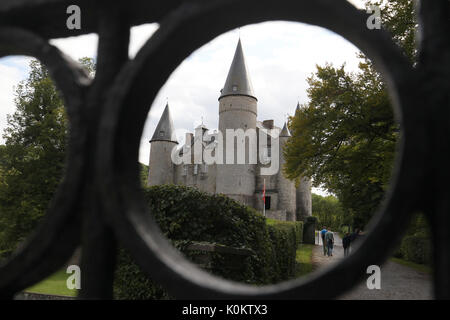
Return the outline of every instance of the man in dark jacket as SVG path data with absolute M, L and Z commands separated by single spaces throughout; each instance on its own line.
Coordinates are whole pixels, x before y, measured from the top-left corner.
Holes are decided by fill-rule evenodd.
M 344 257 L 348 256 L 348 255 L 350 252 L 351 237 L 350 233 L 347 232 L 342 240 L 342 244 L 344 249 Z

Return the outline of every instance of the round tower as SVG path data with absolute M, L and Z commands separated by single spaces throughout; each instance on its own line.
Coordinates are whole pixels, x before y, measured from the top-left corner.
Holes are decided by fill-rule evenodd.
M 300 177 L 298 186 L 296 189 L 296 199 L 297 215 L 297 219 L 305 221 L 306 217 L 312 216 L 312 203 L 311 186 L 311 182 L 310 178 L 306 177 Z M 298 101 L 295 113 L 297 114 L 300 110 L 300 105 Z
M 286 220 L 291 221 L 296 221 L 296 192 L 295 183 L 284 176 L 283 169 L 285 162 L 284 156 L 283 152 L 284 146 L 288 140 L 291 136 L 286 123 L 285 123 L 280 133 L 279 138 L 279 171 L 277 175 L 278 199 L 278 209 L 282 210 L 286 210 Z
M 174 135 L 174 129 L 172 119 L 170 113 L 168 104 L 167 104 L 150 142 L 151 146 L 149 165 L 148 186 L 166 184 L 174 184 L 174 165 L 171 158 L 171 154 L 173 149 L 178 143 L 173 135 Z
M 300 177 L 300 183 L 296 190 L 297 213 L 298 220 L 305 220 L 307 216 L 312 216 L 312 207 L 311 184 L 311 180 L 307 177 Z
M 239 201 L 248 205 L 253 205 L 253 201 L 255 189 L 255 174 L 256 164 L 251 164 L 249 152 L 253 148 L 249 148 L 250 143 L 257 145 L 256 136 L 257 99 L 254 93 L 244 56 L 240 39 L 224 86 L 219 97 L 219 130 L 223 136 L 224 146 L 223 152 L 224 156 L 223 164 L 217 165 L 217 193 L 223 193 Z M 242 142 L 245 146 L 245 164 L 238 164 L 238 146 Z M 226 162 L 227 156 L 226 149 L 227 143 L 233 143 L 234 159 L 231 164 Z M 227 129 L 234 130 L 237 136 L 234 141 L 227 141 Z M 242 129 L 240 137 L 237 129 Z M 253 132 L 246 131 L 253 128 Z M 251 139 L 254 133 L 254 140 Z M 247 133 L 247 135 L 242 135 L 242 133 Z

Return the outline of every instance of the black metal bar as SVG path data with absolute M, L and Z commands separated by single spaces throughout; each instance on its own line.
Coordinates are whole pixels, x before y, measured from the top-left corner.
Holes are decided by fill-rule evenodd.
M 450 43 L 450 0 L 421 0 L 419 9 L 420 33 L 418 64 L 413 68 L 386 32 L 382 30 L 367 30 L 365 23 L 368 16 L 343 0 L 236 0 L 156 1 L 134 0 L 113 2 L 102 0 L 8 0 L 0 3 L 0 56 L 11 54 L 25 54 L 35 56 L 45 62 L 64 95 L 72 128 L 67 173 L 42 226 L 21 251 L 0 268 L 0 298 L 7 298 L 57 269 L 79 243 L 80 235 L 82 244 L 82 287 L 80 299 L 111 299 L 117 241 L 127 247 L 144 270 L 160 282 L 175 296 L 185 298 L 332 298 L 347 290 L 359 280 L 364 273 L 362 265 L 382 263 L 402 236 L 397 230 L 403 230 L 412 213 L 418 210 L 426 211 L 432 226 L 434 257 L 434 282 L 435 298 L 450 300 L 450 185 Z M 152 101 L 173 70 L 193 51 L 222 33 L 242 25 L 271 20 L 289 20 L 319 25 L 340 34 L 358 46 L 374 63 L 386 78 L 393 99 L 401 116 L 403 140 L 391 188 L 379 213 L 370 226 L 372 231 L 354 254 L 334 268 L 304 280 L 258 288 L 230 283 L 203 273 L 183 259 L 158 231 L 156 224 L 147 218 L 145 205 L 140 194 L 136 161 L 142 129 Z M 96 31 L 99 35 L 98 59 L 96 77 L 92 83 L 42 38 L 72 36 Z M 133 61 L 128 61 L 129 26 L 154 21 L 160 22 L 160 28 L 144 46 Z M 67 4 L 80 4 L 83 17 L 82 30 L 69 31 L 65 26 Z M 335 286 L 330 290 L 323 290 L 331 281 Z M 16 27 L 13 33 L 6 25 Z M 82 207 L 82 216 L 78 212 L 78 207 Z
M 419 7 L 420 30 L 419 61 L 418 71 L 422 78 L 422 85 L 421 89 L 424 103 L 423 107 L 428 111 L 426 121 L 431 149 L 427 166 L 429 171 L 426 191 L 428 202 L 425 208 L 432 226 L 433 248 L 434 288 L 435 299 L 450 299 L 450 251 L 448 247 L 450 243 L 450 186 L 447 182 L 450 178 L 450 170 L 448 166 L 450 162 L 450 28 L 450 0 L 437 0 L 435 1 L 421 1 Z
M 107 9 L 101 8 L 105 11 L 99 22 L 99 36 L 98 59 L 96 75 L 88 96 L 88 103 L 85 115 L 90 129 L 90 137 L 88 147 L 89 167 L 87 172 L 91 173 L 86 177 L 85 194 L 85 220 L 83 228 L 82 255 L 81 269 L 82 273 L 82 286 L 80 298 L 85 299 L 113 299 L 113 283 L 116 253 L 116 240 L 112 230 L 106 223 L 104 209 L 97 191 L 93 164 L 97 155 L 96 137 L 98 133 L 98 123 L 102 113 L 106 111 L 104 106 L 110 87 L 123 64 L 128 60 L 129 27 L 127 20 L 122 17 L 121 6 L 115 5 Z

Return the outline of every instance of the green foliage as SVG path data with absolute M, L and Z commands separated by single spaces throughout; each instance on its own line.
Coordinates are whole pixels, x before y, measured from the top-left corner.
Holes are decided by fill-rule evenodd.
M 296 276 L 296 252 L 299 245 L 302 241 L 303 231 L 303 226 L 302 222 L 286 222 L 274 220 L 268 227 L 270 237 L 273 248 L 274 260 L 274 270 L 271 283 L 279 282 Z
M 266 284 L 285 280 L 295 275 L 295 253 L 302 236 L 302 222 L 295 223 L 271 221 L 266 226 L 266 220 L 260 213 L 233 200 L 223 195 L 213 195 L 201 192 L 197 189 L 183 186 L 164 185 L 144 188 L 144 194 L 151 213 L 159 225 L 162 232 L 187 258 L 195 262 L 198 253 L 186 250 L 189 243 L 196 242 L 205 242 L 223 245 L 230 247 L 250 249 L 253 254 L 245 258 L 215 253 L 211 255 L 211 261 L 207 270 L 218 276 L 237 281 L 253 284 Z M 125 251 L 121 250 L 115 280 L 115 297 L 121 299 L 163 299 L 169 297 L 160 287 L 156 286 L 142 274 L 139 268 Z
M 144 188 L 145 187 L 147 186 L 148 175 L 149 171 L 149 167 L 147 165 L 140 163 L 139 162 L 140 172 L 140 176 L 141 184 Z
M 293 138 L 288 142 L 284 151 L 287 162 L 284 170 L 289 178 L 296 179 L 303 175 L 312 177 L 315 186 L 323 187 L 338 197 L 347 215 L 351 217 L 354 227 L 363 227 L 373 214 L 384 194 L 388 184 L 392 168 L 399 128 L 394 119 L 391 103 L 389 99 L 386 86 L 381 77 L 372 64 L 364 55 L 360 54 L 361 61 L 358 74 L 347 73 L 343 66 L 336 68 L 331 65 L 317 66 L 317 70 L 308 80 L 308 92 L 309 102 L 290 119 L 289 127 Z M 414 17 L 412 0 L 402 0 L 388 1 L 368 2 L 381 6 L 383 24 L 392 34 L 395 41 L 404 48 L 407 56 L 414 62 L 416 52 L 414 40 L 416 25 Z
M 169 298 L 168 294 L 159 286 L 153 283 L 141 270 L 133 261 L 133 259 L 127 251 L 122 248 L 119 251 L 114 281 L 114 295 L 115 299 L 139 300 L 150 299 L 155 299 L 160 300 Z
M 407 231 L 401 242 L 400 246 L 394 254 L 395 257 L 405 259 L 405 260 L 420 264 L 430 265 L 432 261 L 432 248 L 430 236 L 430 230 L 425 216 L 421 214 L 416 214 L 413 218 Z
M 351 223 L 349 215 L 346 215 L 338 199 L 332 195 L 328 196 L 322 196 L 312 193 L 312 215 L 318 218 L 318 227 L 321 228 L 325 226 L 334 230 L 339 231 L 342 225 L 350 225 Z
M 301 244 L 297 250 L 296 255 L 297 269 L 296 273 L 296 277 L 299 277 L 304 276 L 312 272 L 313 271 L 312 260 L 312 251 L 314 247 L 314 245 L 310 244 Z
M 356 225 L 364 225 L 371 216 L 385 192 L 392 168 L 398 131 L 398 127 L 394 121 L 391 107 L 383 84 L 378 82 L 377 76 L 369 73 L 349 74 L 344 71 L 344 66 L 337 68 L 327 65 L 323 67 L 317 66 L 317 73 L 308 79 L 309 84 L 308 95 L 311 101 L 302 107 L 290 121 L 290 127 L 293 138 L 288 141 L 285 148 L 286 162 L 285 170 L 289 178 L 294 179 L 303 174 L 312 177 L 315 186 L 321 186 L 337 196 L 347 212 L 352 214 Z
M 0 228 L 3 232 L 0 241 L 0 250 L 10 250 L 32 230 L 43 215 L 63 173 L 64 158 L 66 145 L 67 123 L 62 100 L 51 80 L 46 69 L 37 61 L 33 60 L 30 64 L 31 71 L 28 78 L 17 86 L 15 102 L 17 108 L 15 113 L 8 116 L 8 126 L 4 132 L 5 145 L 2 149 L 0 164 L 2 168 L 2 182 L 0 186 Z
M 18 84 L 15 90 L 15 96 L 16 112 L 7 118 L 8 124 L 4 132 L 5 145 L 0 147 L 0 255 L 9 255 L 14 249 L 36 226 L 44 214 L 53 195 L 63 175 L 68 125 L 62 98 L 52 81 L 46 68 L 38 60 L 31 60 L 30 65 L 30 71 L 28 78 Z M 91 73 L 95 69 L 91 59 L 86 58 L 83 62 Z
M 400 249 L 401 255 L 405 260 L 414 262 L 420 264 L 425 264 L 429 265 L 431 262 L 431 243 L 430 239 L 428 235 L 424 233 L 417 233 L 412 235 L 408 235 L 403 238 Z
M 418 26 L 414 12 L 414 0 L 382 0 L 372 2 L 372 3 L 380 6 L 383 27 L 390 31 L 397 44 L 403 48 L 406 54 L 411 61 L 415 60 L 417 55 L 416 42 L 416 31 Z

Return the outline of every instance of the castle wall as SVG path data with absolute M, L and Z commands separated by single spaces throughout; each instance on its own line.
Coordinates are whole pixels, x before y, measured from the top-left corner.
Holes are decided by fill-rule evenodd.
M 265 214 L 266 218 L 278 220 L 283 221 L 292 221 L 285 210 L 266 210 Z
M 216 165 L 212 165 L 206 166 L 202 164 L 200 165 L 190 164 L 186 165 L 183 164 L 175 166 L 175 184 L 188 186 L 195 187 L 202 191 L 210 193 L 216 193 Z M 194 168 L 197 166 L 197 169 Z

